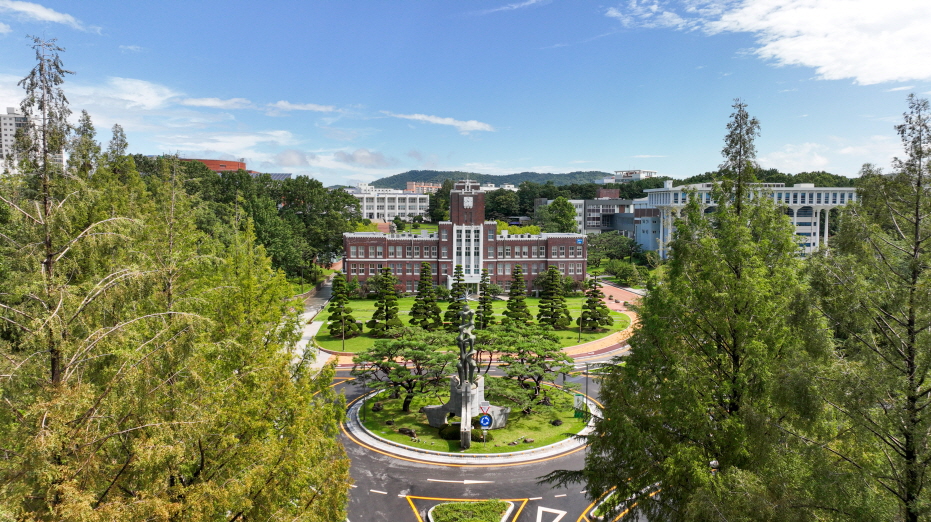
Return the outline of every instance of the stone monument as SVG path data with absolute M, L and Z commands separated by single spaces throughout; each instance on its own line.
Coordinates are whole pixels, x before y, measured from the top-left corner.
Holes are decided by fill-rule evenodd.
M 456 376 L 450 376 L 450 401 L 443 405 L 428 406 L 423 409 L 431 426 L 437 428 L 445 427 L 450 413 L 460 416 L 460 447 L 467 450 L 471 444 L 471 421 L 472 415 L 479 412 L 479 405 L 484 402 L 484 377 L 476 375 L 476 365 L 473 359 L 475 336 L 473 332 L 475 312 L 464 302 L 463 307 L 459 314 L 460 322 L 457 344 L 459 348 L 459 359 Z M 484 409 L 492 418 L 492 429 L 503 428 L 506 424 L 510 409 L 490 405 Z

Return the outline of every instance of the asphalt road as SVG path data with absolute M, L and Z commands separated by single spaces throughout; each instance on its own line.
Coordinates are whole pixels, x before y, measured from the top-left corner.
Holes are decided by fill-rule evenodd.
M 343 434 L 343 442 L 351 461 L 351 475 L 355 482 L 350 494 L 348 522 L 425 522 L 427 509 L 439 503 L 451 500 L 495 498 L 514 501 L 515 509 L 508 520 L 512 522 L 573 522 L 589 520 L 582 517 L 591 509 L 592 501 L 585 494 L 583 484 L 563 489 L 537 483 L 540 477 L 556 469 L 580 469 L 584 466 L 585 450 L 544 460 L 508 466 L 456 466 L 415 462 L 374 452 L 356 444 L 352 439 Z M 344 380 L 336 387 L 345 393 L 349 402 L 360 396 L 364 390 L 352 381 L 345 381 L 349 371 L 342 370 L 337 373 L 337 380 Z M 584 392 L 586 376 L 570 376 L 569 381 L 578 383 Z M 588 394 L 597 398 L 597 382 L 591 380 L 588 384 Z

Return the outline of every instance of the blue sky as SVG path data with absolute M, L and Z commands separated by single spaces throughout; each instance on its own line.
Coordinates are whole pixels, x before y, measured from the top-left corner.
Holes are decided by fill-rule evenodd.
M 0 1 L 0 109 L 18 104 L 23 93 L 16 83 L 34 65 L 26 34 L 59 39 L 65 65 L 76 72 L 64 86 L 75 112 L 88 109 L 104 142 L 114 122 L 124 126 L 133 152 L 149 154 L 177 152 L 187 157 L 245 158 L 251 169 L 315 176 L 326 184 L 368 181 L 411 169 L 462 170 L 493 174 L 587 170 L 651 169 L 679 179 L 717 167 L 733 98 L 743 98 L 763 129 L 757 144 L 760 165 L 791 172 L 820 169 L 853 177 L 865 161 L 887 167 L 900 148 L 893 126 L 900 121 L 908 92 L 931 97 L 931 2 L 916 0 L 718 0 L 591 2 L 577 0 L 336 2 L 145 1 Z

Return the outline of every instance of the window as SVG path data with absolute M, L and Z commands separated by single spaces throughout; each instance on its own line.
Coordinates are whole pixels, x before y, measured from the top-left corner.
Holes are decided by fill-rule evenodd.
M 510 263 L 506 263 L 505 266 L 505 275 L 510 275 L 511 273 L 511 265 Z
M 555 258 L 556 256 L 557 258 L 558 249 L 555 245 L 551 249 L 551 257 Z
M 369 267 L 369 275 L 375 275 L 376 273 L 376 265 L 374 264 L 370 264 Z
M 448 275 L 448 266 L 447 264 L 443 264 L 441 265 L 442 271 L 442 275 Z
M 497 274 L 499 275 L 503 275 L 504 273 L 504 264 L 502 263 L 498 263 L 497 266 Z
M 578 275 L 582 275 L 584 274 L 583 269 L 583 264 L 581 263 L 577 263 L 576 266 L 576 272 Z
M 503 256 L 504 247 L 499 245 L 497 248 L 497 256 L 498 258 L 502 258 Z
M 441 249 L 441 257 L 443 258 L 447 258 L 448 256 L 448 247 L 444 246 L 442 246 Z
M 411 263 L 406 263 L 406 274 L 408 275 L 412 275 L 412 267 Z
M 356 258 L 357 256 L 357 247 L 355 246 L 350 246 L 350 257 L 352 258 Z
M 816 200 L 817 204 L 821 204 L 822 194 L 823 193 L 817 193 Z
M 405 253 L 406 253 L 405 257 L 408 258 L 412 258 L 412 246 L 406 246 L 405 249 Z
M 509 246 L 505 246 L 504 250 L 505 254 L 504 254 L 506 258 L 510 258 L 511 256 L 511 247 Z
M 546 256 L 546 247 L 544 246 L 539 246 L 538 249 L 538 257 L 543 258 L 547 257 Z
M 436 258 L 437 251 L 437 247 L 436 246 L 432 246 L 431 249 L 431 256 L 432 258 Z
M 840 195 L 840 204 L 844 204 L 845 202 L 845 193 L 841 192 Z
M 381 259 L 384 255 L 383 246 L 377 246 L 377 258 Z
M 448 239 L 447 231 L 448 230 L 444 229 L 441 232 L 441 238 L 444 242 L 445 241 Z
M 538 264 L 535 263 L 531 265 L 531 274 L 537 274 L 538 272 Z
M 832 204 L 837 204 L 837 193 L 835 192 L 833 193 L 832 194 Z
M 528 248 L 527 246 L 523 246 L 522 249 L 522 257 L 529 257 L 528 254 Z
M 568 274 L 571 275 L 575 275 L 574 265 L 573 263 L 569 263 L 569 265 L 568 270 L 569 270 Z
M 419 292 L 419 281 L 414 281 L 413 284 L 414 290 L 415 292 Z
M 357 272 L 357 264 L 354 263 L 350 265 L 351 269 L 350 273 L 351 275 L 355 275 Z
M 413 270 L 414 275 L 419 275 L 420 273 L 420 263 L 414 263 Z
M 565 264 L 563 263 L 559 263 L 559 270 L 561 274 L 565 275 L 566 273 Z
M 420 248 L 419 246 L 415 246 L 414 249 L 414 256 L 415 258 L 419 258 L 420 256 Z
M 410 293 L 413 289 L 413 282 L 411 281 L 407 281 L 406 284 L 406 291 Z
M 393 246 L 388 246 L 388 257 L 391 258 L 395 257 L 395 247 Z
M 436 263 L 432 263 L 431 266 L 431 273 L 435 275 L 436 273 L 437 275 L 437 265 Z
M 374 258 L 376 257 L 375 253 L 376 249 L 375 246 L 369 246 L 368 249 L 368 253 L 369 253 L 368 257 L 370 258 Z
M 576 247 L 574 246 L 570 246 L 569 249 L 569 257 L 576 257 Z
M 565 257 L 565 246 L 560 246 L 559 249 L 559 257 Z
M 487 246 L 487 256 L 489 259 L 494 258 L 494 247 L 489 246 L 488 248 Z
M 487 232 L 487 240 L 489 241 L 493 241 L 494 239 L 494 229 L 490 228 L 489 228 Z

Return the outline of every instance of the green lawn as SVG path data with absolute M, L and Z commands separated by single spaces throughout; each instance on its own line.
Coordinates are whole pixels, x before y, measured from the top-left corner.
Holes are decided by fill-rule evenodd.
M 489 431 L 493 440 L 487 443 L 473 442 L 471 448 L 465 453 L 503 453 L 537 448 L 561 441 L 583 429 L 586 423 L 584 419 L 574 417 L 573 394 L 556 388 L 547 388 L 547 392 L 553 402 L 553 406 L 547 407 L 539 406 L 540 411 L 529 415 L 512 411 L 506 427 Z M 417 412 L 422 406 L 444 404 L 448 397 L 448 391 L 438 396 L 419 396 L 412 402 L 409 413 L 402 412 L 403 395 L 398 399 L 389 399 L 387 392 L 367 401 L 365 407 L 365 427 L 380 437 L 403 444 L 436 451 L 451 452 L 460 452 L 459 440 L 447 441 L 438 436 L 438 429 L 428 425 L 426 415 Z M 507 406 L 507 402 L 486 388 L 486 400 L 497 406 Z M 396 432 L 401 426 L 415 430 L 420 442 L 413 442 L 410 437 Z M 371 409 L 377 401 L 385 407 L 382 411 L 375 413 Z M 553 426 L 550 422 L 556 419 L 563 420 L 562 426 Z M 524 443 L 523 439 L 534 439 L 533 443 Z M 387 420 L 393 421 L 395 425 L 386 425 Z M 518 441 L 517 445 L 511 446 L 507 443 Z
M 424 230 L 435 233 L 438 232 L 438 225 L 434 223 L 419 223 L 419 228 L 415 228 L 415 226 L 410 224 L 406 225 L 404 232 L 411 232 L 417 234 Z
M 601 332 L 583 332 L 579 341 L 578 328 L 556 331 L 562 347 L 567 347 L 599 339 L 611 333 L 625 329 L 631 321 L 627 315 L 616 312 L 611 312 L 615 322 L 608 330 Z M 316 337 L 317 344 L 325 349 L 332 351 L 343 351 L 356 353 L 371 347 L 376 339 L 369 336 L 366 328 L 361 336 L 345 340 L 345 348 L 342 340 L 337 337 L 330 336 L 325 324 Z M 356 320 L 364 323 L 371 318 L 375 310 L 375 300 L 352 300 L 349 305 Z M 406 326 L 409 322 L 409 313 L 416 298 L 410 297 L 398 299 L 401 320 Z M 585 300 L 584 297 L 567 298 L 567 304 L 573 320 L 579 316 Z M 506 301 L 494 301 L 495 318 L 499 321 L 506 306 Z M 538 306 L 539 298 L 528 297 L 526 301 L 531 313 L 535 316 Z M 329 311 L 324 310 L 313 320 L 326 322 L 329 316 Z M 440 308 L 445 312 L 448 303 L 440 302 Z M 478 303 L 470 302 L 470 307 L 476 308 Z

